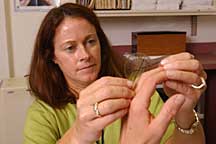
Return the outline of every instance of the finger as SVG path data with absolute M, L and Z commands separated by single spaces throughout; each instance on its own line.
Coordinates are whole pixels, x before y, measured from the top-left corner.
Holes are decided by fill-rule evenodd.
M 184 71 L 176 70 L 167 70 L 166 73 L 168 79 L 171 80 L 181 81 L 181 82 L 189 84 L 196 84 L 198 85 L 203 82 L 201 80 L 200 78 L 196 73 Z
M 123 109 L 111 114 L 101 117 L 92 121 L 92 125 L 95 129 L 100 131 L 110 124 L 117 120 L 117 119 L 121 118 L 127 114 L 128 113 L 128 109 L 126 108 L 127 109 Z
M 137 88 L 135 89 L 136 93 L 136 96 L 133 98 L 132 103 L 135 103 L 134 106 L 136 110 L 134 111 L 142 111 L 144 109 L 148 109 L 150 102 L 150 98 L 153 94 L 155 91 L 156 85 L 161 82 L 166 80 L 167 78 L 165 71 L 160 71 L 156 73 L 155 73 L 151 76 L 145 77 L 143 81 L 142 77 L 139 79 L 141 79 L 139 83 L 137 84 Z
M 205 79 L 206 81 L 207 77 L 207 73 L 204 71 L 203 66 L 201 63 L 200 67 L 200 71 L 198 72 L 198 76 L 199 75 Z
M 159 63 L 162 65 L 164 65 L 175 61 L 182 60 L 187 60 L 192 59 L 195 57 L 193 55 L 187 52 L 182 52 L 184 53 L 181 53 L 169 56 L 164 59 Z
M 195 95 L 197 96 L 201 94 L 201 91 L 197 90 L 196 90 L 189 85 L 187 85 L 187 84 L 175 81 L 166 81 L 164 84 L 171 89 L 175 90 L 177 92 L 188 96 L 194 99 L 195 98 L 197 99 L 195 100 L 199 99 L 193 96 Z
M 136 84 L 134 84 L 134 88 L 136 88 L 138 90 L 143 87 L 143 82 L 148 78 L 150 78 L 156 74 L 165 70 L 161 67 L 157 67 L 157 68 L 151 70 L 143 73 L 134 83 Z
M 149 126 L 149 129 L 152 130 L 157 131 L 157 136 L 155 137 L 162 137 L 166 130 L 172 119 L 176 114 L 183 104 L 185 100 L 184 96 L 180 94 L 177 94 L 168 99 L 162 108 L 160 112 L 155 118 Z M 154 133 L 156 132 L 150 131 L 150 132 Z
M 201 76 L 205 79 L 207 79 L 207 75 L 205 71 L 204 72 L 202 64 L 199 61 L 195 59 L 192 59 L 190 60 L 176 61 L 172 63 L 165 64 L 163 67 L 165 70 L 176 70 L 189 71 L 197 73 L 197 75 Z
M 101 101 L 103 102 L 99 103 L 99 107 L 98 109 L 99 109 L 102 116 L 103 116 L 114 113 L 117 111 L 121 110 L 122 109 L 128 108 L 130 104 L 131 100 L 127 99 L 112 99 L 110 100 Z
M 122 86 L 130 88 L 134 87 L 133 86 L 133 82 L 132 82 L 128 80 L 123 78 L 111 77 L 103 77 L 97 80 L 93 83 L 88 86 L 87 88 L 82 91 L 81 91 L 80 95 L 82 96 L 83 95 L 87 95 L 94 92 L 103 87 L 106 87 L 111 85 L 114 86 Z M 82 94 L 83 93 L 85 94 Z
M 110 99 L 118 99 L 120 98 L 131 99 L 135 96 L 135 92 L 132 90 L 128 88 L 119 86 L 108 86 L 110 87 L 102 88 L 96 92 L 95 93 L 95 99 L 94 99 L 92 104 L 96 103 L 94 102 L 99 102 Z
M 201 69 L 200 62 L 198 60 L 192 59 L 190 60 L 185 60 L 177 61 L 170 63 L 164 65 L 163 68 L 166 70 L 175 70 L 175 69 L 188 71 L 199 72 L 200 72 L 200 67 Z
M 80 120 L 85 121 L 89 121 L 95 119 L 100 118 L 106 115 L 108 115 L 114 113 L 118 111 L 129 107 L 131 101 L 130 100 L 122 99 L 114 99 L 110 100 L 104 101 L 98 104 L 98 109 L 101 117 L 100 117 L 95 113 L 94 109 L 94 105 L 89 106 L 81 108 L 78 112 L 79 113 L 78 116 Z
M 79 107 L 83 106 L 84 105 L 92 105 L 97 102 L 101 102 L 106 100 L 109 99 L 118 99 L 120 98 L 131 99 L 135 96 L 135 92 L 132 90 L 126 87 L 118 86 L 105 86 L 107 87 L 103 87 L 94 92 L 94 93 L 88 95 L 90 96 L 86 97 L 84 97 L 86 98 L 81 100 L 83 101 L 79 102 Z
M 190 54 L 191 53 L 183 52 L 185 53 L 175 54 L 177 55 L 172 55 L 166 58 L 161 61 L 161 65 L 167 70 L 172 69 L 180 69 L 184 70 L 193 71 L 197 73 L 197 74 L 201 76 L 205 79 L 207 79 L 207 75 L 203 69 L 203 66 L 198 60 L 194 59 L 194 55 Z

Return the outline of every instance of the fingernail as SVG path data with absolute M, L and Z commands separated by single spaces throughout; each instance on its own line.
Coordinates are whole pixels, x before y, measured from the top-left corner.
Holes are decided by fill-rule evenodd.
M 180 95 L 177 95 L 175 99 L 175 104 L 182 104 L 183 103 L 185 99 L 184 96 Z
M 164 65 L 168 63 L 168 60 L 167 59 L 163 59 L 160 63 L 162 65 Z
M 133 88 L 133 82 L 129 80 L 127 81 L 127 85 L 131 88 Z
M 167 64 L 162 67 L 167 70 L 167 69 L 171 69 L 173 67 L 172 64 Z

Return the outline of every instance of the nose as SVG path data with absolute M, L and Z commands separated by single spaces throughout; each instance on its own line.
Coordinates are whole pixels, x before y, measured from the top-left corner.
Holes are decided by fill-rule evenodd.
M 84 45 L 81 44 L 78 48 L 77 55 L 78 60 L 80 61 L 84 61 L 89 60 L 90 56 L 89 52 L 88 51 L 84 46 Z

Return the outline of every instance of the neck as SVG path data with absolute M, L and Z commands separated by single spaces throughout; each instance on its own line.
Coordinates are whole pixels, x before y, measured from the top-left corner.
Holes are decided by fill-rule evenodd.
M 89 84 L 76 84 L 68 82 L 70 89 L 75 95 L 78 100 L 79 96 L 80 91 L 87 87 Z

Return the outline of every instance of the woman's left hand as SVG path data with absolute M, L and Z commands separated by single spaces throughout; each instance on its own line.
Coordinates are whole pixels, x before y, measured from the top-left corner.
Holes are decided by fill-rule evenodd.
M 134 86 L 135 95 L 131 102 L 128 114 L 122 120 L 122 126 L 121 133 L 120 144 L 135 144 L 133 143 L 140 144 L 159 144 L 167 129 L 171 121 L 179 110 L 184 102 L 185 99 L 183 95 L 179 94 L 175 94 L 168 99 L 164 104 L 161 109 L 158 115 L 154 116 L 149 110 L 149 107 L 151 103 L 151 98 L 155 91 L 157 83 L 159 84 L 167 79 L 166 73 L 162 67 L 159 67 L 152 70 L 145 72 L 135 81 Z
M 192 110 L 193 110 L 197 103 L 201 95 L 204 91 L 206 87 L 206 86 L 200 89 L 195 89 L 190 85 L 194 85 L 198 86 L 202 83 L 201 78 L 205 79 L 208 77 L 207 76 L 202 66 L 198 60 L 194 59 L 194 56 L 189 53 L 186 52 L 178 54 L 169 56 L 160 62 L 162 66 L 166 71 L 167 76 L 168 80 L 163 84 L 164 90 L 167 96 L 171 96 L 174 94 L 179 93 L 184 95 L 185 97 L 185 101 L 183 105 L 179 111 L 176 116 L 177 123 L 186 128 L 186 127 L 190 127 L 191 121 L 192 120 L 194 120 L 194 115 Z M 189 120 L 190 122 L 186 121 Z

